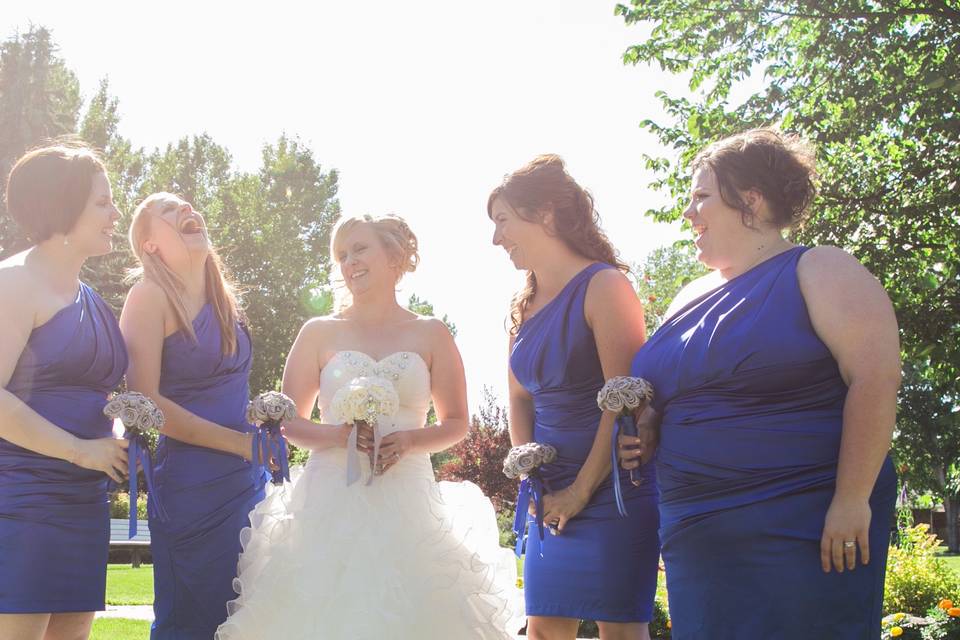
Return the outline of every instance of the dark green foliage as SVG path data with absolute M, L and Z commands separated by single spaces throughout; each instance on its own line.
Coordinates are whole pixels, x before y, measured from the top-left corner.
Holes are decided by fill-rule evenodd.
M 808 222 L 792 234 L 795 241 L 806 244 L 835 244 L 852 251 L 883 284 L 896 307 L 905 362 L 911 366 L 909 388 L 904 392 L 896 444 L 914 469 L 912 490 L 932 490 L 954 506 L 950 524 L 955 528 L 958 480 L 953 442 L 960 439 L 960 277 L 960 8 L 951 0 L 855 0 L 789 0 L 775 4 L 760 0 L 633 0 L 614 9 L 628 24 L 643 22 L 653 25 L 650 38 L 623 54 L 627 64 L 655 63 L 667 71 L 689 75 L 692 98 L 657 93 L 672 122 L 643 121 L 642 126 L 656 135 L 674 157 L 647 157 L 647 166 L 658 175 L 653 187 L 671 192 L 676 204 L 648 212 L 658 220 L 676 220 L 687 200 L 689 160 L 710 141 L 753 126 L 774 125 L 802 135 L 817 146 L 821 189 Z M 762 76 L 763 86 L 753 94 L 743 90 Z M 949 537 L 955 551 L 958 537 L 954 529 Z M 920 407 L 938 406 L 935 416 Z

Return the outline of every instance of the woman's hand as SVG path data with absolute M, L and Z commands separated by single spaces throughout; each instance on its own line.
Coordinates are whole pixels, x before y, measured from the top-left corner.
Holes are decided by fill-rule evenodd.
M 660 429 L 662 415 L 650 406 L 647 405 L 634 414 L 637 430 L 637 436 L 620 435 L 618 439 L 618 459 L 623 469 L 634 469 L 648 462 L 652 459 L 659 441 Z
M 84 468 L 103 472 L 117 483 L 122 483 L 125 476 L 128 465 L 127 455 L 126 451 L 130 442 L 124 438 L 107 437 L 89 440 L 79 439 L 73 458 L 72 463 Z
M 824 572 L 829 573 L 832 567 L 840 574 L 846 569 L 854 570 L 856 566 L 857 551 L 859 547 L 861 562 L 865 565 L 869 563 L 870 556 L 869 541 L 869 529 L 872 513 L 867 499 L 844 498 L 835 494 L 827 512 L 820 546 L 821 564 Z
M 383 437 L 380 447 L 378 465 L 376 471 L 377 475 L 382 475 L 412 449 L 413 443 L 413 437 L 410 431 L 400 430 Z
M 544 515 L 542 520 L 550 528 L 551 533 L 558 534 L 562 532 L 568 521 L 580 513 L 589 501 L 590 495 L 583 491 L 574 483 L 561 490 L 545 494 L 543 498 Z M 531 500 L 529 511 L 532 515 L 536 515 L 535 503 Z
M 375 440 L 373 427 L 365 422 L 360 422 L 356 424 L 357 432 L 357 445 L 356 447 L 358 451 L 372 455 L 374 448 Z

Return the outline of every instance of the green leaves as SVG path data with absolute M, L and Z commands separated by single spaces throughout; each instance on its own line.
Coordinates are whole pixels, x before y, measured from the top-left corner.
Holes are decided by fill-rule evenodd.
M 78 133 L 103 152 L 118 208 L 125 214 L 119 224 L 121 234 L 127 230 L 133 208 L 149 193 L 168 190 L 186 198 L 206 217 L 211 236 L 240 288 L 256 351 L 250 385 L 255 392 L 278 388 L 285 356 L 302 323 L 310 316 L 329 313 L 333 302 L 329 289 L 329 233 L 340 214 L 337 192 L 337 172 L 323 170 L 311 151 L 294 138 L 285 136 L 263 148 L 263 164 L 256 173 L 234 171 L 230 152 L 206 134 L 186 137 L 150 152 L 136 148 L 120 135 L 119 104 L 103 80 L 80 119 L 79 85 L 74 75 L 57 56 L 48 31 L 38 28 L 0 44 L 0 167 L 5 173 L 24 150 L 55 134 Z M 117 252 L 87 261 L 82 276 L 119 312 L 129 286 L 124 276 L 136 262 L 119 234 Z M 6 215 L 0 218 L 0 245 L 6 252 L 22 240 Z
M 668 190 L 677 204 L 647 213 L 661 222 L 679 218 L 688 188 L 688 162 L 697 151 L 717 138 L 752 127 L 775 124 L 809 138 L 817 147 L 821 189 L 808 221 L 793 233 L 793 240 L 809 244 L 835 244 L 851 250 L 884 284 L 896 306 L 905 363 L 920 368 L 909 374 L 925 383 L 909 385 L 910 402 L 902 401 L 897 447 L 924 461 L 927 471 L 914 477 L 915 487 L 932 486 L 937 468 L 943 473 L 960 455 L 960 309 L 960 191 L 957 187 L 960 163 L 960 11 L 950 3 L 895 0 L 790 0 L 774 4 L 760 0 L 633 0 L 614 9 L 629 24 L 649 24 L 651 37 L 624 53 L 625 64 L 659 64 L 664 70 L 691 73 L 691 87 L 702 89 L 693 99 L 658 93 L 668 121 L 644 120 L 641 126 L 657 136 L 669 157 L 646 159 L 646 166 L 657 174 L 651 187 Z M 745 74 L 763 74 L 764 86 L 733 104 L 728 102 Z M 927 441 L 944 444 L 925 448 Z

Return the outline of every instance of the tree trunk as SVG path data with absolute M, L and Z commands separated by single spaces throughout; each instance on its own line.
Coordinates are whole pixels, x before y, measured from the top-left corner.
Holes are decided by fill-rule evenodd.
M 950 553 L 956 553 L 960 552 L 960 536 L 958 536 L 958 513 L 960 513 L 960 496 L 954 495 L 947 495 L 944 501 L 946 520 L 947 545 Z

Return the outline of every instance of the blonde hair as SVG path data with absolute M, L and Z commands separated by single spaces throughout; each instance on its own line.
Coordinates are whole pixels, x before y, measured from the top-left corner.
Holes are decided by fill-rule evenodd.
M 404 274 L 415 271 L 419 263 L 418 244 L 417 238 L 404 220 L 399 216 L 391 214 L 376 216 L 366 215 L 341 218 L 336 224 L 331 234 L 330 258 L 337 263 L 337 246 L 342 237 L 351 230 L 360 225 L 367 225 L 371 226 L 391 260 L 395 261 L 397 270 L 396 282 L 400 281 Z M 335 295 L 339 292 L 337 308 L 341 310 L 352 304 L 348 291 L 344 291 L 345 287 L 340 287 L 341 282 L 332 282 L 335 286 Z
M 178 275 L 157 255 L 143 251 L 143 245 L 150 235 L 152 221 L 155 215 L 151 210 L 158 203 L 182 200 L 173 194 L 159 191 L 147 197 L 136 207 L 129 231 L 129 243 L 141 266 L 132 272 L 131 278 L 148 280 L 158 285 L 165 293 L 174 310 L 179 328 L 196 342 L 196 336 L 183 300 L 184 284 Z M 239 303 L 237 289 L 227 276 L 224 264 L 215 249 L 211 244 L 204 266 L 206 295 L 220 326 L 221 341 L 221 352 L 225 355 L 233 355 L 237 348 L 236 323 L 245 319 Z

